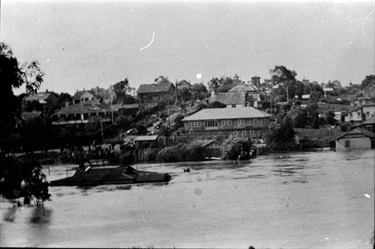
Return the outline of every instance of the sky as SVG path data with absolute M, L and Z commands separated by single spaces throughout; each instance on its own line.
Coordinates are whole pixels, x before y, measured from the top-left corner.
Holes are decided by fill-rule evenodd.
M 151 84 L 159 76 L 165 76 L 172 82 L 187 80 L 193 84 L 202 82 L 206 84 L 213 77 L 227 76 L 232 77 L 236 74 L 244 81 L 250 81 L 252 76 L 260 76 L 262 81 L 271 77 L 270 72 L 276 65 L 282 65 L 297 72 L 297 80 L 307 79 L 321 83 L 335 80 L 339 80 L 344 86 L 350 83 L 360 84 L 367 75 L 375 74 L 374 1 L 355 2 L 351 1 L 339 2 L 335 1 L 329 2 L 318 1 L 312 2 L 266 2 L 250 1 L 234 2 L 230 1 L 212 2 L 160 2 L 154 1 L 148 2 L 52 1 L 27 1 L 21 2 L 2 0 L 1 5 L 1 41 L 9 45 L 20 62 L 28 62 L 38 60 L 45 75 L 40 91 L 66 92 L 73 95 L 77 90 L 99 87 L 106 88 L 128 77 L 131 87 L 137 88 L 142 84 Z

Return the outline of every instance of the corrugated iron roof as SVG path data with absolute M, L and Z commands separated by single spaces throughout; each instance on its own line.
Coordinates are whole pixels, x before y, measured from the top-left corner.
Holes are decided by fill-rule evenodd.
M 337 137 L 336 136 L 336 140 L 337 140 L 346 136 L 346 135 L 353 134 L 362 134 L 366 136 L 371 138 L 375 138 L 375 133 L 362 128 L 356 127 L 358 128 L 355 128 L 346 133 L 343 134 Z
M 97 113 L 104 112 L 110 112 L 111 110 L 110 106 L 106 105 L 108 104 L 100 103 L 98 104 L 90 101 L 89 102 L 85 102 L 83 105 L 82 103 L 71 105 L 67 107 L 61 109 L 53 115 L 60 115 L 75 114 L 94 113 L 99 112 Z
M 167 92 L 171 87 L 175 87 L 174 86 L 172 83 L 168 82 L 160 82 L 162 83 L 152 84 L 143 84 L 138 88 L 137 93 L 154 93 Z
M 38 93 L 30 94 L 29 96 L 25 97 L 25 101 L 36 101 L 45 100 L 49 98 L 51 94 L 55 94 L 52 92 L 42 92 Z
M 242 85 L 243 84 L 239 85 L 238 85 L 231 89 L 229 92 L 252 92 L 257 91 L 257 88 L 255 86 L 246 84 Z
M 34 111 L 36 112 L 22 112 L 21 115 L 24 121 L 25 119 L 25 121 L 41 116 L 42 112 L 38 111 Z
M 228 119 L 251 118 L 264 118 L 271 117 L 271 115 L 267 113 L 263 112 L 251 107 L 239 107 L 237 108 L 222 108 L 204 109 L 190 116 L 184 118 L 183 121 L 187 121 L 208 120 L 215 120 Z

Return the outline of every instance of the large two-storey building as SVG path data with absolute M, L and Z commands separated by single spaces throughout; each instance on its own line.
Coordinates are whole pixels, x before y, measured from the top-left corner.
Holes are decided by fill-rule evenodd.
M 185 133 L 191 136 L 204 137 L 216 136 L 221 135 L 227 137 L 230 135 L 234 135 L 245 138 L 262 138 L 263 134 L 267 131 L 271 115 L 251 107 L 239 107 L 237 108 L 224 108 L 204 109 L 190 116 L 186 117 L 182 120 L 184 124 Z

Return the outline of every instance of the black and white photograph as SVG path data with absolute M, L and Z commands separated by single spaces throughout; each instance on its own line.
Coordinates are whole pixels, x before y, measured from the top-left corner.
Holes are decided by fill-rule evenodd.
M 356 1 L 332 1 L 189 0 L 173 1 L 151 0 L 146 1 L 114 0 L 0 0 L 0 247 L 41 248 L 148 248 L 317 249 L 375 249 L 374 215 L 375 141 L 375 2 L 370 0 Z

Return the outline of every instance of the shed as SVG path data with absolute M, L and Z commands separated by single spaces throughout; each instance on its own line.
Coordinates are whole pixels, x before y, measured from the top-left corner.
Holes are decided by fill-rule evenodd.
M 359 149 L 370 149 L 373 147 L 375 139 L 375 133 L 361 128 L 355 128 L 350 131 L 344 134 L 339 136 L 335 139 L 336 151 L 341 151 Z
M 219 143 L 215 140 L 198 140 L 198 141 L 201 145 L 204 150 L 204 152 L 205 156 L 209 158 L 214 157 L 220 157 L 221 155 L 221 147 Z

